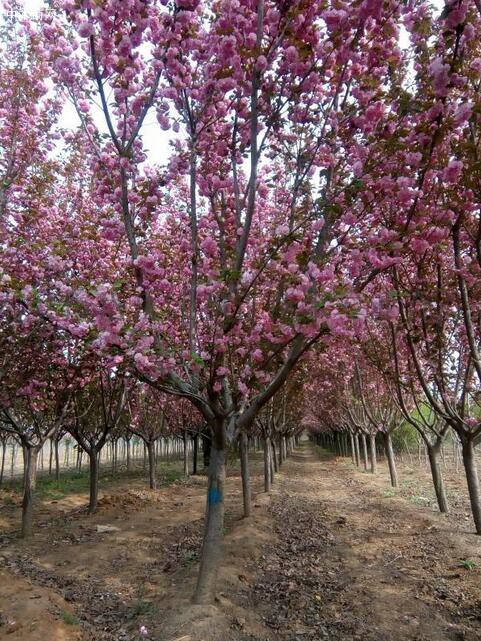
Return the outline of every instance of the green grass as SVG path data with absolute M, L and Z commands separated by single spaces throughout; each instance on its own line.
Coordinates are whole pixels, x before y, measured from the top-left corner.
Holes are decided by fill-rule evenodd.
M 396 496 L 396 492 L 394 489 L 390 488 L 383 491 L 383 497 L 387 498 L 391 498 Z
M 469 559 L 464 559 L 460 561 L 459 566 L 463 568 L 468 570 L 472 570 L 476 568 L 476 563 L 473 561 Z
M 61 471 L 58 482 L 54 477 L 44 473 L 39 473 L 37 480 L 37 496 L 43 499 L 52 500 L 59 500 L 71 494 L 89 493 L 89 473 L 86 468 L 82 472 L 74 471 Z M 122 469 L 113 474 L 109 465 L 101 468 L 99 476 L 99 487 L 109 484 L 110 486 L 124 483 L 129 480 L 147 479 L 148 471 L 141 468 L 135 468 L 129 471 Z M 183 477 L 181 461 L 160 461 L 157 466 L 157 476 L 159 486 L 167 486 Z M 22 481 L 18 478 L 9 483 L 5 484 L 4 489 L 22 493 Z M 3 497 L 2 501 L 8 498 L 12 501 L 10 497 Z
M 146 600 L 143 595 L 143 589 L 141 589 L 137 598 L 133 603 L 130 609 L 128 616 L 129 619 L 134 619 L 141 616 L 147 616 L 153 614 L 154 610 L 154 604 L 150 601 Z
M 79 625 L 80 621 L 76 615 L 69 612 L 65 611 L 62 618 L 64 623 L 67 625 L 73 626 L 75 625 Z

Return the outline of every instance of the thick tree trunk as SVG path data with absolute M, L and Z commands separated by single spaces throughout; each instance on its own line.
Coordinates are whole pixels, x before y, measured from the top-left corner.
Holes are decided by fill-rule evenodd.
M 441 513 L 447 513 L 449 509 L 444 481 L 439 462 L 440 442 L 427 445 L 428 457 L 436 496 L 439 509 Z
M 198 434 L 195 434 L 193 438 L 193 475 L 197 475 L 198 469 L 198 446 L 199 438 Z
M 28 538 L 32 535 L 33 521 L 34 495 L 36 484 L 38 449 L 24 447 L 25 461 L 24 490 L 22 506 L 22 538 Z
M 155 448 L 155 442 L 148 442 L 147 447 L 149 467 L 149 483 L 150 489 L 156 490 L 157 486 L 156 471 Z
M 96 451 L 93 447 L 88 453 L 89 459 L 89 501 L 88 514 L 94 514 L 97 508 L 98 496 L 99 463 L 100 453 Z
M 242 432 L 240 436 L 240 452 L 241 472 L 243 496 L 244 517 L 249 517 L 251 512 L 251 487 L 249 466 L 248 447 L 248 438 L 246 434 Z
M 383 435 L 385 451 L 388 461 L 391 483 L 392 487 L 398 487 L 398 479 L 395 459 L 391 436 L 390 433 L 386 433 Z
M 369 442 L 370 450 L 371 467 L 370 470 L 372 474 L 377 473 L 377 464 L 376 445 L 375 436 L 374 434 L 370 434 Z
M 364 433 L 361 434 L 362 454 L 363 458 L 364 470 L 367 471 L 368 469 L 368 459 L 367 448 L 366 437 Z
M 214 598 L 218 570 L 222 555 L 222 545 L 224 522 L 224 496 L 225 474 L 225 449 L 218 449 L 214 442 L 211 448 L 208 478 L 206 517 L 204 535 L 199 572 L 194 598 L 194 603 L 199 604 L 212 602 Z
M 473 519 L 475 524 L 476 534 L 481 534 L 481 495 L 474 447 L 473 440 L 463 442 L 462 447 L 462 455 L 466 476 Z
M 268 493 L 271 491 L 271 469 L 270 452 L 269 439 L 265 438 L 263 442 L 264 466 L 264 491 Z

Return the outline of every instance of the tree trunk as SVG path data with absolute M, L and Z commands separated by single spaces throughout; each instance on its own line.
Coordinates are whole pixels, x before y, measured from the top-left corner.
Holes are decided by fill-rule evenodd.
M 481 496 L 480 489 L 474 446 L 472 439 L 462 442 L 462 453 L 468 488 L 472 514 L 475 525 L 476 534 L 481 534 Z
M 197 475 L 198 470 L 197 465 L 198 467 L 198 449 L 199 435 L 195 434 L 193 438 L 193 475 Z
M 89 460 L 89 502 L 88 513 L 92 514 L 96 512 L 98 500 L 98 490 L 99 468 L 99 459 L 100 455 L 94 447 L 88 452 Z
M 272 459 L 274 470 L 277 473 L 279 470 L 278 458 L 278 454 L 275 445 L 275 441 L 273 437 L 271 440 L 272 455 Z
M 375 436 L 374 434 L 370 434 L 369 442 L 370 448 L 371 469 L 370 470 L 372 474 L 377 473 L 377 464 L 376 447 Z
M 441 513 L 447 513 L 449 509 L 446 493 L 443 476 L 441 471 L 439 462 L 440 442 L 436 442 L 433 446 L 432 444 L 427 445 L 428 455 L 431 472 L 438 505 L 439 509 Z
M 249 517 L 251 512 L 251 488 L 248 453 L 248 437 L 243 431 L 240 436 L 240 454 L 241 472 L 243 496 L 244 517 Z
M 54 439 L 50 437 L 49 442 L 50 447 L 49 452 L 49 475 L 53 474 L 52 473 L 53 465 L 53 445 Z
M 212 602 L 214 598 L 217 574 L 222 554 L 222 543 L 224 523 L 224 496 L 225 474 L 225 449 L 218 449 L 217 444 L 212 443 L 208 476 L 206 519 L 198 579 L 194 597 L 194 603 L 199 604 Z
M 349 434 L 350 435 L 351 455 L 353 465 L 357 464 L 356 463 L 355 448 L 354 441 L 354 437 L 351 431 Z
M 22 538 L 28 538 L 32 535 L 34 500 L 34 495 L 36 484 L 37 463 L 38 455 L 38 449 L 33 447 L 24 447 L 25 461 L 24 488 L 24 492 L 22 506 Z
M 150 441 L 147 444 L 148 461 L 149 469 L 149 487 L 153 490 L 157 489 L 156 467 L 155 448 L 155 442 Z
M 367 448 L 366 437 L 364 433 L 361 434 L 362 452 L 364 466 L 364 470 L 367 471 L 368 469 L 368 461 Z
M 54 442 L 55 458 L 55 478 L 57 482 L 59 479 L 60 470 L 59 455 L 59 440 L 55 438 Z
M 204 433 L 202 435 L 203 455 L 203 459 L 204 469 L 208 469 L 210 465 L 210 460 L 211 446 L 212 442 L 210 436 Z
M 270 452 L 269 439 L 265 438 L 263 442 L 264 464 L 264 491 L 268 493 L 271 491 L 271 469 Z
M 2 457 L 0 471 L 0 486 L 3 482 L 4 474 L 5 463 L 6 451 L 6 442 L 2 440 Z
M 384 441 L 384 445 L 386 454 L 388 461 L 391 483 L 392 487 L 398 488 L 398 479 L 395 458 L 393 449 L 391 436 L 390 433 L 386 433 L 383 435 Z
M 188 437 L 187 432 L 188 431 L 184 430 L 183 437 L 183 474 L 186 479 L 189 475 L 189 462 L 188 441 Z
M 360 435 L 356 434 L 354 436 L 355 450 L 356 466 L 359 467 L 360 465 L 360 455 L 359 440 L 359 436 Z
M 126 439 L 126 465 L 127 471 L 130 471 L 131 467 L 131 443 L 130 439 Z

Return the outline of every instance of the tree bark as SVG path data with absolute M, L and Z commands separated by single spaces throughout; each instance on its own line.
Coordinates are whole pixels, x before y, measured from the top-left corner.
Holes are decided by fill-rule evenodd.
M 28 538 L 32 535 L 33 523 L 34 495 L 36 484 L 38 449 L 34 447 L 24 447 L 25 460 L 24 491 L 22 505 L 22 538 Z
M 184 430 L 183 437 L 183 474 L 186 479 L 189 475 L 189 463 L 188 440 L 188 435 L 186 430 Z
M 462 444 L 462 455 L 466 476 L 473 519 L 475 524 L 476 534 L 481 535 L 481 496 L 474 446 L 472 439 L 469 440 L 465 440 Z
M 398 488 L 398 478 L 395 459 L 391 436 L 390 433 L 384 433 L 383 437 L 385 450 L 388 461 L 391 483 L 392 487 Z
M 359 440 L 359 436 L 360 435 L 356 434 L 354 436 L 355 450 L 356 466 L 359 467 L 360 465 L 360 455 Z
M 370 470 L 372 474 L 377 473 L 377 464 L 376 447 L 375 436 L 374 434 L 370 434 L 369 442 L 370 448 L 371 469 Z
M 354 437 L 351 431 L 350 434 L 350 438 L 351 452 L 351 456 L 353 465 L 356 465 L 356 459 L 355 450 Z
M 274 472 L 278 473 L 279 469 L 278 458 L 278 453 L 276 449 L 274 437 L 271 440 L 272 455 L 272 459 L 274 468 Z
M 202 436 L 203 453 L 203 457 L 204 469 L 208 469 L 210 465 L 210 461 L 211 445 L 212 443 L 209 435 L 203 433 Z
M 51 438 L 49 440 L 50 449 L 49 447 L 49 475 L 53 474 L 52 473 L 53 463 L 53 450 L 54 446 L 53 445 L 54 440 L 55 439 Z
M 6 442 L 2 440 L 2 457 L 0 471 L 0 486 L 3 482 L 4 474 L 5 463 L 6 453 Z
M 271 491 L 271 469 L 270 452 L 269 439 L 265 438 L 263 442 L 264 466 L 264 491 L 268 493 Z
M 99 460 L 100 454 L 94 447 L 88 452 L 89 460 L 89 502 L 88 513 L 92 514 L 96 512 L 98 501 L 98 490 L 99 468 Z
M 157 486 L 156 471 L 155 448 L 155 442 L 149 441 L 147 444 L 148 459 L 149 465 L 149 483 L 150 489 L 156 490 Z
M 439 462 L 440 442 L 436 442 L 435 444 L 427 444 L 428 457 L 438 506 L 441 513 L 447 513 L 449 510 L 444 481 Z
M 130 471 L 131 467 L 131 443 L 130 438 L 126 440 L 126 465 L 127 471 Z
M 206 519 L 198 579 L 194 596 L 194 603 L 199 604 L 212 602 L 214 597 L 218 570 L 222 555 L 222 545 L 224 522 L 224 496 L 225 474 L 225 448 L 219 449 L 216 443 L 212 443 L 208 476 Z
M 193 475 L 197 475 L 198 469 L 198 449 L 199 435 L 195 434 L 193 438 Z
M 251 486 L 249 466 L 248 445 L 248 437 L 243 431 L 240 436 L 240 452 L 241 472 L 243 496 L 244 517 L 249 517 L 251 513 Z
M 60 472 L 59 453 L 59 441 L 56 437 L 54 441 L 55 459 L 55 478 L 57 482 L 59 479 Z
M 368 469 L 368 461 L 367 448 L 366 437 L 364 433 L 361 434 L 362 452 L 364 466 L 364 470 L 367 471 Z

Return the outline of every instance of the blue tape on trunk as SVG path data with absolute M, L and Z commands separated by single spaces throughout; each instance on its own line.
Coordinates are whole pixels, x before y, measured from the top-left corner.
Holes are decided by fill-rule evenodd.
M 218 488 L 210 488 L 208 495 L 208 498 L 209 504 L 216 504 L 222 501 L 222 495 Z

